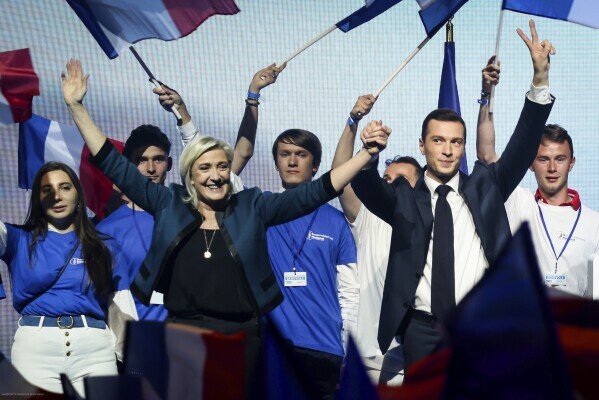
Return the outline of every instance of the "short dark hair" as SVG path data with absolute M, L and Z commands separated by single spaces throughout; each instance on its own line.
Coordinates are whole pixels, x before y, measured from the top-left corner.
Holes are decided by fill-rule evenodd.
M 290 129 L 281 133 L 276 139 L 273 144 L 272 151 L 273 158 L 276 164 L 277 158 L 278 143 L 292 144 L 304 148 L 313 155 L 313 166 L 319 166 L 321 162 L 322 150 L 321 142 L 316 135 L 306 130 L 298 129 Z
M 410 156 L 402 156 L 398 155 L 393 158 L 394 159 L 389 159 L 385 161 L 385 166 L 388 167 L 389 165 L 402 163 L 411 165 L 415 168 L 417 177 L 418 179 L 422 178 L 423 172 L 422 168 L 416 159 Z
M 131 158 L 135 150 L 143 146 L 145 148 L 151 146 L 155 146 L 163 150 L 167 156 L 170 155 L 171 143 L 167 136 L 158 127 L 151 125 L 142 125 L 132 130 L 130 135 L 126 141 L 123 150 L 123 155 L 130 161 L 134 161 Z
M 441 108 L 432 111 L 427 115 L 422 124 L 421 138 L 424 143 L 427 133 L 428 125 L 431 120 L 434 120 L 448 122 L 455 122 L 459 123 L 463 126 L 464 132 L 464 140 L 466 140 L 466 126 L 464 121 L 461 116 L 454 111 L 450 109 L 446 108 Z
M 542 137 L 542 140 L 547 140 L 552 142 L 556 142 L 561 144 L 567 142 L 570 148 L 571 152 L 571 158 L 573 158 L 573 145 L 572 138 L 564 128 L 559 125 L 555 124 L 549 124 L 545 126 Z

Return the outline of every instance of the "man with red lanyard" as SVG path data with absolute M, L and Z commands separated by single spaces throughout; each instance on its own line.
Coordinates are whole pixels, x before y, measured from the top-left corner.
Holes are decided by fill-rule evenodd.
M 512 234 L 525 221 L 529 223 L 542 276 L 546 285 L 580 296 L 591 296 L 588 292 L 588 260 L 591 255 L 599 252 L 599 213 L 583 205 L 578 192 L 568 187 L 568 177 L 575 164 L 572 139 L 566 130 L 558 125 L 549 124 L 545 127 L 537 155 L 529 170 L 534 172 L 538 187 L 535 193 L 522 187 L 516 188 L 505 204 Z M 482 72 L 482 94 L 477 131 L 477 153 L 479 160 L 488 163 L 495 162 L 499 157 L 495 151 L 495 134 L 492 114 L 488 112 L 488 100 L 491 88 L 499 82 L 500 67 L 493 64 L 494 60 L 492 57 Z

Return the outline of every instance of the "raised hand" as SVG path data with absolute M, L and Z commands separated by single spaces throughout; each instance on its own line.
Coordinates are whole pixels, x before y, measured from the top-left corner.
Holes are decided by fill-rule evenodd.
M 494 54 L 488 61 L 487 65 L 482 70 L 482 92 L 491 93 L 492 87 L 497 85 L 499 83 L 500 73 L 500 64 L 494 65 L 496 57 Z
M 79 60 L 70 59 L 66 66 L 66 74 L 64 71 L 61 73 L 62 89 L 64 99 L 67 106 L 70 106 L 82 104 L 83 98 L 85 97 L 87 90 L 87 82 L 90 74 L 83 74 L 81 63 Z
M 153 92 L 158 95 L 159 101 L 162 107 L 167 111 L 172 112 L 172 108 L 175 104 L 178 107 L 186 105 L 178 92 L 161 82 L 159 82 L 161 86 L 153 88 Z
M 259 94 L 260 90 L 271 84 L 275 82 L 278 76 L 286 67 L 286 62 L 279 67 L 278 67 L 273 63 L 267 67 L 262 69 L 255 74 L 253 78 L 249 87 L 249 91 L 252 93 Z
M 386 148 L 388 140 L 388 138 L 391 133 L 391 128 L 382 125 L 382 121 L 370 121 L 362 131 L 360 135 L 364 148 L 368 151 L 369 154 L 373 155 L 377 154 Z
M 352 109 L 350 115 L 354 120 L 358 120 L 362 118 L 370 112 L 377 98 L 370 94 L 366 95 L 360 96 Z
M 530 40 L 523 31 L 518 28 L 517 32 L 529 49 L 533 64 L 534 72 L 533 81 L 533 85 L 538 86 L 548 85 L 548 74 L 550 66 L 550 55 L 554 55 L 556 51 L 551 42 L 546 39 L 539 43 L 538 35 L 536 30 L 534 21 L 531 19 L 529 23 L 531 34 Z

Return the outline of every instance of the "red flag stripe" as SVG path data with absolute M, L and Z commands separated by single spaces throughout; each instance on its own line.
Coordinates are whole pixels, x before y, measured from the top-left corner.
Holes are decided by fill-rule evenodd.
M 31 118 L 32 100 L 33 96 L 39 95 L 39 79 L 34 71 L 28 48 L 5 52 L 0 53 L 0 91 L 10 106 L 14 122 L 21 122 Z
M 213 15 L 232 15 L 240 12 L 233 0 L 163 0 L 163 3 L 168 11 L 175 24 L 181 33 L 181 36 L 185 36 L 192 32 L 207 19 Z

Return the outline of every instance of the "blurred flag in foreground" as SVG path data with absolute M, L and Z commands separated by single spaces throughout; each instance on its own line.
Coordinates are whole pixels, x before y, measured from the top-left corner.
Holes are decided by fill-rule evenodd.
M 208 18 L 215 14 L 228 15 L 236 14 L 239 10 L 233 0 L 76 0 L 66 0 L 85 25 L 109 58 L 114 59 L 132 44 L 145 39 L 154 38 L 166 41 L 174 40 L 186 36 L 192 32 Z
M 32 113 L 32 98 L 40 94 L 39 87 L 39 80 L 34 70 L 28 48 L 23 49 L 4 52 L 0 52 L 0 126 L 5 125 L 22 122 L 31 117 Z

